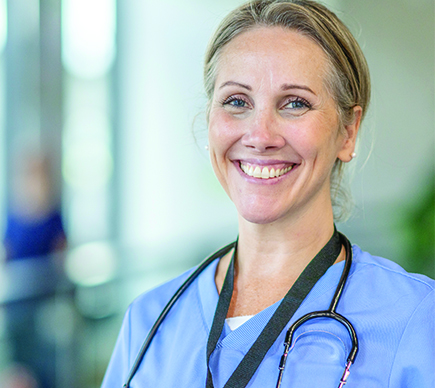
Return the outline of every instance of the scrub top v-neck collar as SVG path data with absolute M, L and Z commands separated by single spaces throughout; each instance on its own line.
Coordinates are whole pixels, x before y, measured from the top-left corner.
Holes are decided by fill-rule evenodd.
M 272 316 L 281 301 L 278 301 L 255 315 L 236 330 L 232 331 L 226 321 L 219 341 L 216 347 L 221 347 L 237 349 L 243 352 L 247 352 L 252 344 L 258 336 Z M 204 314 L 205 325 L 208 333 L 210 331 L 219 296 L 215 283 L 215 276 L 218 260 L 211 264 L 198 279 L 198 284 L 201 307 Z M 209 286 L 213 283 L 213 287 Z
M 226 322 L 218 342 L 217 347 L 233 349 L 237 349 L 244 353 L 248 351 L 251 346 L 272 316 L 282 300 L 280 300 L 258 313 L 234 331 L 231 330 Z M 198 289 L 200 302 L 206 331 L 210 331 L 219 297 L 215 282 L 215 276 L 218 260 L 208 266 L 198 279 Z M 334 290 L 341 274 L 343 268 L 344 262 L 340 262 L 330 267 L 322 278 L 316 284 L 302 304 L 290 322 L 294 321 L 294 317 L 299 315 L 299 310 L 309 309 L 309 305 L 319 297 L 330 291 Z

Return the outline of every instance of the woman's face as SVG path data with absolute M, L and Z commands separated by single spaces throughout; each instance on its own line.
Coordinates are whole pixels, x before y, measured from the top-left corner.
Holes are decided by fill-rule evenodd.
M 236 206 L 240 215 L 250 222 L 264 224 L 309 213 L 317 216 L 330 208 L 329 178 L 333 165 L 337 158 L 348 161 L 353 150 L 357 127 L 348 126 L 345 131 L 339 131 L 339 121 L 334 100 L 325 87 L 325 80 L 328 64 L 326 56 L 321 48 L 310 39 L 296 32 L 278 27 L 259 27 L 236 37 L 224 47 L 218 66 L 214 93 L 209 118 L 209 140 L 211 161 L 218 179 Z

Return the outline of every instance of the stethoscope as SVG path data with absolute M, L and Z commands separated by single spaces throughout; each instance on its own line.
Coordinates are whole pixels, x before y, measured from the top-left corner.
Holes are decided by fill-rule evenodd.
M 310 320 L 318 318 L 327 318 L 334 319 L 346 328 L 351 339 L 352 344 L 338 388 L 342 388 L 346 383 L 350 373 L 350 368 L 354 362 L 358 351 L 358 341 L 355 329 L 349 321 L 343 316 L 336 312 L 337 307 L 347 280 L 352 262 L 352 251 L 350 242 L 345 236 L 339 233 L 341 242 L 345 249 L 346 255 L 343 271 L 328 309 L 309 313 L 300 318 L 289 327 L 285 338 L 284 347 L 284 351 L 278 367 L 279 371 L 276 388 L 281 387 L 282 380 L 288 354 L 291 348 L 294 334 L 299 327 Z M 171 309 L 183 293 L 204 270 L 210 264 L 215 260 L 223 256 L 236 246 L 236 241 L 226 246 L 213 254 L 201 263 L 198 267 L 185 281 L 175 293 L 165 307 L 151 329 L 140 350 L 127 378 L 124 388 L 129 388 L 131 381 L 136 373 L 151 342 L 161 324 Z

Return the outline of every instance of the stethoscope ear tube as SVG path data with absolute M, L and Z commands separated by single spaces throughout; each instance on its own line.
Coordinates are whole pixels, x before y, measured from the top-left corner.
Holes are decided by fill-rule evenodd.
M 346 327 L 352 342 L 352 347 L 348 355 L 346 365 L 345 371 L 340 382 L 345 384 L 349 371 L 350 366 L 355 360 L 358 350 L 358 339 L 355 330 L 350 322 L 344 317 L 337 313 L 327 310 L 323 311 L 312 312 L 305 315 L 291 325 L 287 332 L 284 345 L 285 349 L 280 361 L 278 381 L 276 387 L 280 388 L 287 357 L 291 348 L 294 334 L 299 327 L 311 319 L 320 318 L 330 318 L 339 322 Z
M 155 322 L 142 346 L 130 371 L 127 379 L 122 388 L 129 388 L 131 381 L 136 373 L 151 342 L 161 324 L 173 306 L 177 301 L 181 295 L 200 274 L 204 269 L 216 259 L 221 257 L 230 251 L 235 246 L 236 242 L 234 242 L 222 248 L 203 261 L 198 267 L 185 281 L 178 289 L 164 308 L 158 318 Z

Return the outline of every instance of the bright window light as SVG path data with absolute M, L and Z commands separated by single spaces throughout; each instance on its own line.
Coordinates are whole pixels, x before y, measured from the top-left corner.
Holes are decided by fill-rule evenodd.
M 7 38 L 7 5 L 6 0 L 0 0 L 0 54 L 4 49 L 6 44 Z
M 73 189 L 80 190 L 91 190 L 98 189 L 105 186 L 111 178 L 113 163 L 111 152 L 110 125 L 103 113 L 97 111 L 87 110 L 78 112 L 67 119 L 64 130 L 62 170 L 64 179 Z
M 78 77 L 85 78 L 97 78 L 103 76 L 110 70 L 115 56 L 116 46 L 115 42 L 116 30 L 116 0 L 62 0 L 62 58 L 64 66 L 69 72 Z
M 66 272 L 71 281 L 72 281 L 76 284 L 84 286 L 95 286 L 104 283 L 113 279 L 116 272 L 116 259 L 115 254 L 112 248 L 108 243 L 101 241 L 86 244 L 78 247 L 68 253 L 66 261 Z

